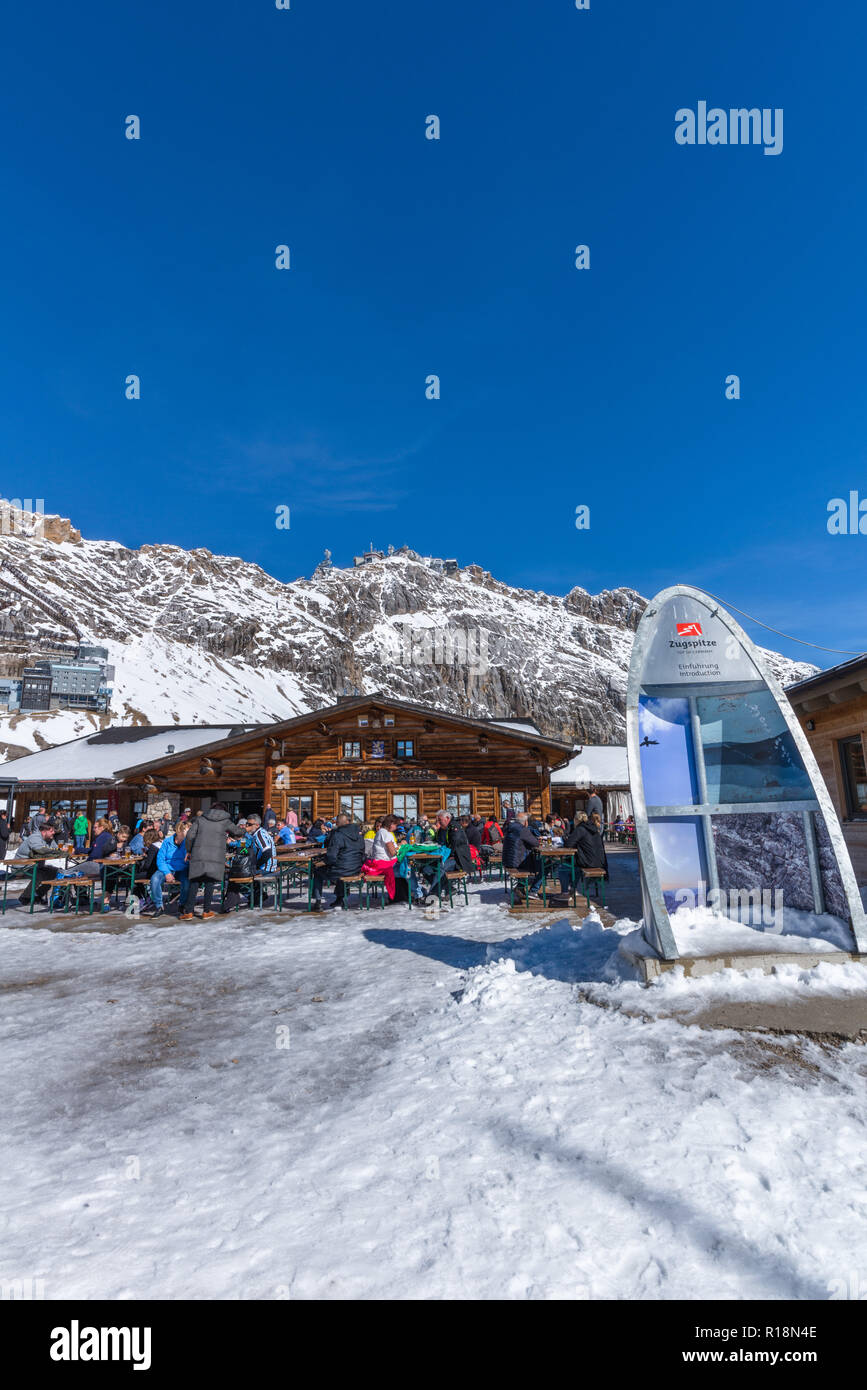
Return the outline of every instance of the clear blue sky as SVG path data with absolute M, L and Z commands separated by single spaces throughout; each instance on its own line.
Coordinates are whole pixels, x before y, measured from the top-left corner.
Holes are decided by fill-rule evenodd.
M 286 13 L 267 0 L 17 5 L 5 16 L 0 100 L 3 134 L 3 492 L 42 498 L 93 537 L 168 542 L 246 556 L 285 580 L 310 571 L 327 545 L 342 564 L 371 540 L 478 562 L 508 581 L 554 592 L 630 584 L 647 594 L 675 580 L 698 583 L 774 625 L 835 648 L 867 648 L 863 578 L 867 538 L 826 534 L 827 500 L 858 488 L 867 498 L 867 311 L 864 83 L 867 19 L 863 5 L 734 0 L 724 6 L 596 0 L 582 13 L 568 0 L 294 0 Z M 674 138 L 676 109 L 709 105 L 784 108 L 784 150 L 775 158 L 754 147 L 679 147 Z M 591 245 L 591 270 L 573 269 L 576 244 Z M 127 374 L 141 376 L 142 400 L 124 399 Z M 274 268 L 277 244 L 291 246 L 292 270 Z M 741 376 L 741 400 L 724 399 L 727 374 Z M 425 400 L 427 374 L 441 376 L 442 399 Z M 591 506 L 591 530 L 575 530 L 576 505 Z M 141 117 L 141 141 L 124 138 L 126 115 Z M 441 117 L 440 142 L 423 138 L 428 114 Z M 291 530 L 274 527 L 278 504 L 291 507 Z

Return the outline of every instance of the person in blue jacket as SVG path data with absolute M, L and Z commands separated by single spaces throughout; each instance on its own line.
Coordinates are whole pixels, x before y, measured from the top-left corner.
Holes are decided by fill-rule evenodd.
M 152 915 L 157 916 L 163 913 L 163 883 L 178 883 L 182 886 L 179 902 L 183 902 L 187 891 L 189 882 L 188 859 L 185 842 L 189 823 L 181 823 L 173 836 L 166 837 L 157 854 L 156 868 L 150 880 L 150 895 L 154 906 Z

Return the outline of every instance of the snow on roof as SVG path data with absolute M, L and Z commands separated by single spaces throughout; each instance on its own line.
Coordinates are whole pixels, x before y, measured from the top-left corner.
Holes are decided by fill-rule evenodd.
M 143 726 L 115 727 L 13 760 L 3 765 L 2 776 L 22 782 L 56 782 L 112 779 L 125 769 L 166 755 L 170 744 L 179 753 L 226 738 L 248 727 L 236 725 L 215 726 L 197 725 L 193 726 Z
M 513 730 L 520 730 L 538 734 L 541 732 L 535 722 L 531 720 L 509 719 L 490 719 L 489 723 Z
M 612 787 L 627 787 L 629 783 L 626 746 L 617 745 L 584 745 L 582 752 L 574 757 L 565 767 L 551 773 L 552 785 L 566 785 Z

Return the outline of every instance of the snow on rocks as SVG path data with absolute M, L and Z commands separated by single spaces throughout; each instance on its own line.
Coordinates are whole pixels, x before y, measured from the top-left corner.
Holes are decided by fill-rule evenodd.
M 83 540 L 76 544 L 13 536 L 1 539 L 0 556 L 31 580 L 31 592 L 10 592 L 4 611 L 19 629 L 107 645 L 116 673 L 110 723 L 259 722 L 293 717 L 336 700 L 348 688 L 381 691 L 468 716 L 493 717 L 531 713 L 544 732 L 593 744 L 623 743 L 626 676 L 633 634 L 646 600 L 627 587 L 592 595 L 577 586 L 561 597 L 506 586 L 475 565 L 444 577 L 409 550 L 351 569 L 319 567 L 313 576 L 284 583 L 244 560 L 166 545 L 145 545 L 134 552 L 115 542 Z M 86 733 L 83 715 L 53 710 L 40 718 L 13 715 L 0 717 L 0 743 L 31 750 Z M 451 633 L 450 656 L 434 660 L 424 643 L 411 640 L 432 630 Z M 771 654 L 771 666 L 787 681 L 811 674 L 816 668 Z M 58 633 L 58 615 L 66 612 L 69 629 Z

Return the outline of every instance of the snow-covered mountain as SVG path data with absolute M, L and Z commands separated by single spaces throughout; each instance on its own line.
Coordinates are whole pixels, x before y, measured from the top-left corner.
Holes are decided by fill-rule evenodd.
M 646 600 L 629 587 L 593 595 L 576 586 L 563 597 L 510 587 L 474 564 L 447 575 L 408 548 L 351 570 L 320 565 L 312 577 L 282 583 L 249 561 L 166 545 L 146 545 L 134 551 L 114 542 L 86 540 L 64 519 L 48 518 L 36 529 L 44 535 L 0 535 L 0 649 L 18 632 L 106 645 L 117 672 L 110 715 L 60 711 L 0 717 L 0 757 L 56 744 L 107 724 L 279 720 L 332 702 L 343 693 L 381 691 L 465 714 L 496 717 L 533 716 L 545 733 L 595 744 L 624 741 L 625 684 L 632 637 Z M 817 668 L 769 652 L 770 666 L 786 682 L 805 676 Z

